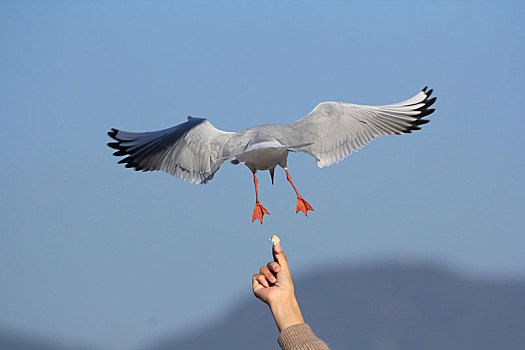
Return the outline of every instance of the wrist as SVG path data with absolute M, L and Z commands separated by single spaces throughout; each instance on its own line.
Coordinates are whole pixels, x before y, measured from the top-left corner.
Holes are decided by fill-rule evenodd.
M 269 305 L 273 315 L 279 331 L 281 331 L 290 326 L 297 324 L 304 323 L 304 319 L 300 310 L 299 305 L 295 296 L 292 296 L 284 299 L 272 301 Z

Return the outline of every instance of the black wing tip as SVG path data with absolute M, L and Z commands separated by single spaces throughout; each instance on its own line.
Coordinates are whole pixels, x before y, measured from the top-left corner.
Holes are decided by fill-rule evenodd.
M 110 142 L 106 145 L 113 149 L 114 149 L 118 150 L 112 154 L 115 156 L 123 156 L 128 154 L 127 150 L 130 147 L 122 146 L 122 140 L 118 139 L 117 136 L 119 130 L 112 128 L 110 132 L 106 133 L 117 142 Z
M 424 105 L 419 109 L 422 110 L 426 109 L 431 106 L 436 102 L 437 98 L 438 97 L 433 97 L 429 99 L 429 98 L 426 99 Z
M 430 120 L 426 119 L 421 119 L 433 113 L 436 110 L 433 108 L 429 108 L 437 101 L 437 97 L 430 98 L 431 94 L 433 93 L 433 89 L 428 90 L 428 86 L 426 86 L 420 91 L 424 92 L 426 96 L 424 100 L 422 101 L 423 105 L 415 110 L 416 111 L 421 112 L 416 116 L 413 117 L 418 118 L 412 122 L 411 125 L 404 130 L 404 133 L 411 133 L 414 131 L 421 130 L 421 126 L 430 122 Z
M 427 120 L 419 120 L 413 124 L 408 128 L 405 131 L 405 133 L 412 133 L 412 131 L 422 130 L 421 129 L 420 125 L 421 125 L 425 124 L 431 121 Z M 422 122 L 419 122 L 420 121 Z
M 427 86 L 425 86 L 421 91 L 426 94 L 426 99 L 430 99 L 429 98 L 432 94 L 434 90 L 433 89 L 433 88 L 428 89 L 430 88 Z
M 121 147 L 119 142 L 108 142 L 107 145 L 108 146 L 111 148 L 115 149 L 120 150 L 122 146 Z
M 145 172 L 150 171 L 157 170 L 159 169 L 152 169 L 146 166 L 136 159 L 136 155 L 128 151 L 129 147 L 122 146 L 120 142 L 116 142 L 108 143 L 108 146 L 117 150 L 112 154 L 118 157 L 127 156 L 119 160 L 116 164 L 123 164 L 127 168 L 131 168 L 136 171 L 141 171 Z
M 107 145 L 111 148 L 116 150 L 112 155 L 119 157 L 128 155 L 129 156 L 118 161 L 118 164 L 125 164 L 125 168 L 134 168 L 134 170 L 139 171 L 139 170 L 146 171 L 142 167 L 135 163 L 131 155 L 128 151 L 129 147 L 123 146 L 122 144 L 122 140 L 118 139 L 117 135 L 120 130 L 113 128 L 107 134 L 117 142 L 108 142 Z
M 127 154 L 127 149 L 119 149 L 119 150 L 113 153 L 113 155 L 118 157 L 127 155 L 128 153 Z
M 432 93 L 433 93 L 433 89 L 431 89 L 427 91 L 425 90 L 429 87 L 425 87 L 422 91 L 425 92 L 426 96 L 424 100 L 422 101 L 423 105 L 415 110 L 421 112 L 417 117 L 419 119 L 434 112 L 435 110 L 436 109 L 431 109 L 428 107 L 430 107 L 436 102 L 437 98 L 437 97 L 433 96 L 435 97 L 430 98 Z
M 111 131 L 107 132 L 108 136 L 109 136 L 114 139 L 117 140 L 116 136 L 119 130 L 115 129 L 116 128 L 111 128 Z
M 137 158 L 133 151 L 129 151 L 130 147 L 128 146 L 123 146 L 122 143 L 126 141 L 117 137 L 119 130 L 114 128 L 110 128 L 112 129 L 106 133 L 117 142 L 108 142 L 107 145 L 111 148 L 117 150 L 112 154 L 117 157 L 121 157 L 126 156 L 126 157 L 119 160 L 117 164 L 123 164 L 127 168 L 131 168 L 136 171 L 140 171 L 144 172 L 156 170 L 158 169 L 152 169 L 146 166 L 136 159 Z
M 420 118 L 422 118 L 427 116 L 431 114 L 436 110 L 434 109 L 428 109 L 421 111 L 421 114 L 417 117 Z M 420 120 L 422 119 L 418 119 Z
M 423 125 L 429 123 L 430 121 L 431 120 L 423 119 L 419 119 L 417 120 L 412 124 L 415 126 Z
M 148 170 L 136 163 L 132 157 L 129 156 L 125 158 L 120 160 L 118 163 L 118 164 L 122 164 L 127 168 L 131 168 L 136 171 L 148 171 Z

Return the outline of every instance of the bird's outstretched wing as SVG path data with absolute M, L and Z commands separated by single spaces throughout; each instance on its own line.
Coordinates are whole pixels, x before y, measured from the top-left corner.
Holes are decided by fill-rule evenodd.
M 319 167 L 328 166 L 343 159 L 364 146 L 377 137 L 382 135 L 410 133 L 414 130 L 420 130 L 419 126 L 429 121 L 422 118 L 432 113 L 435 109 L 428 109 L 434 103 L 436 98 L 430 98 L 433 90 L 428 90 L 426 86 L 422 91 L 408 100 L 394 104 L 381 106 L 374 106 L 360 105 L 338 102 L 324 102 L 319 104 L 305 117 L 289 125 L 293 130 L 296 138 L 293 142 L 308 145 L 293 150 L 296 151 L 305 151 L 315 158 Z
M 127 132 L 113 129 L 107 134 L 117 142 L 108 143 L 109 147 L 116 149 L 115 156 L 127 156 L 118 162 L 124 163 L 127 168 L 144 171 L 161 170 L 190 182 L 205 183 L 212 179 L 214 174 L 219 168 L 222 163 L 224 145 L 231 136 L 236 133 L 222 131 L 215 128 L 207 119 L 188 117 L 188 121 L 174 127 L 159 131 L 139 133 Z

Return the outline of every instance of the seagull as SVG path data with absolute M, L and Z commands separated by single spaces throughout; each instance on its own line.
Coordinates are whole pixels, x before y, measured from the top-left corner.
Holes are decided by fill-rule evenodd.
M 274 173 L 277 164 L 285 170 L 286 176 L 297 196 L 296 214 L 300 211 L 306 215 L 314 209 L 299 193 L 287 169 L 287 159 L 289 152 L 305 152 L 314 157 L 319 167 L 324 167 L 340 161 L 367 144 L 378 136 L 411 133 L 430 121 L 422 118 L 435 111 L 429 108 L 436 101 L 436 97 L 430 98 L 433 90 L 426 87 L 416 95 L 402 102 L 379 106 L 362 105 L 339 102 L 321 102 L 305 117 L 290 124 L 269 124 L 259 125 L 237 132 L 228 132 L 217 129 L 206 119 L 189 116 L 186 122 L 167 129 L 150 132 L 127 132 L 113 128 L 107 134 L 117 142 L 108 142 L 108 146 L 117 150 L 112 154 L 118 157 L 126 156 L 118 162 L 137 171 L 150 171 L 161 170 L 192 183 L 209 183 L 224 161 L 229 161 L 233 164 L 243 163 L 252 171 L 255 188 L 255 206 L 251 221 L 259 220 L 262 225 L 264 215 L 270 212 L 259 202 L 256 172 L 269 170 L 273 185 Z

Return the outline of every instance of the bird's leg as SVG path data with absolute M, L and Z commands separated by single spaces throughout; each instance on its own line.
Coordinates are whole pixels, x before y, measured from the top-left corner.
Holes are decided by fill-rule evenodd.
M 287 176 L 287 179 L 291 184 L 297 195 L 297 203 L 296 212 L 297 214 L 300 210 L 301 211 L 307 216 L 308 209 L 309 210 L 314 211 L 313 207 L 305 200 L 302 197 L 298 192 L 295 186 L 292 181 L 291 177 L 288 172 L 287 168 L 284 168 L 285 171 Z
M 263 215 L 265 214 L 269 214 L 269 213 L 262 205 L 259 201 L 258 198 L 257 184 L 258 182 L 255 172 L 253 172 L 254 181 L 255 187 L 256 202 L 254 210 L 252 217 L 252 222 L 254 222 L 257 218 L 262 224 L 263 220 Z

